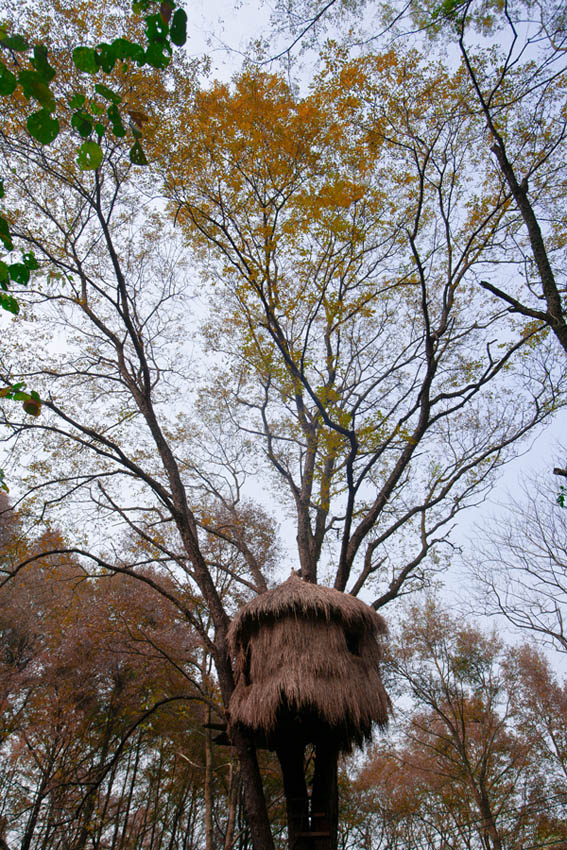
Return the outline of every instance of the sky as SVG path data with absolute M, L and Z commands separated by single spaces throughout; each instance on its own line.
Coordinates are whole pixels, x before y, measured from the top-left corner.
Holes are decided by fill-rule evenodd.
M 211 60 L 212 76 L 226 80 L 240 68 L 249 41 L 260 37 L 268 31 L 270 19 L 270 11 L 267 5 L 245 0 L 235 3 L 224 0 L 194 0 L 187 5 L 188 17 L 188 38 L 187 49 L 192 56 L 207 54 Z

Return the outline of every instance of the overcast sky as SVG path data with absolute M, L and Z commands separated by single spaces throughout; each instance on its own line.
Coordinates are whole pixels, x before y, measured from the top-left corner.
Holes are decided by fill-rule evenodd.
M 251 39 L 256 39 L 266 34 L 269 27 L 270 11 L 267 4 L 245 0 L 233 3 L 228 0 L 193 0 L 187 8 L 188 16 L 188 49 L 191 55 L 198 56 L 206 53 L 211 58 L 213 77 L 227 79 L 240 68 L 247 46 Z

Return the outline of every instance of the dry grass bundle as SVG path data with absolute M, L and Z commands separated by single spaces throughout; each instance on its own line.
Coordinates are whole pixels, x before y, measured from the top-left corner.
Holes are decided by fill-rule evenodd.
M 312 742 L 330 734 L 342 749 L 348 750 L 354 741 L 359 744 L 370 735 L 373 722 L 383 726 L 387 722 L 389 702 L 380 677 L 379 664 L 382 653 L 378 637 L 386 631 L 383 619 L 362 601 L 333 589 L 306 583 L 294 574 L 281 585 L 257 597 L 240 610 L 231 626 L 229 638 L 236 661 L 236 688 L 230 702 L 230 723 L 245 725 L 270 746 L 293 732 Z

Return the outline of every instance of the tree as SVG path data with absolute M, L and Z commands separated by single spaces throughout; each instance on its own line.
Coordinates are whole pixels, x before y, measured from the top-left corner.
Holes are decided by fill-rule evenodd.
M 506 506 L 504 519 L 492 520 L 484 530 L 478 532 L 475 555 L 467 559 L 470 568 L 480 584 L 486 612 L 503 614 L 514 627 L 532 632 L 561 652 L 567 651 L 567 636 L 564 622 L 567 609 L 567 518 L 565 510 L 558 505 L 554 488 L 544 476 L 540 475 L 524 482 L 521 497 L 513 500 Z
M 563 720 L 567 694 L 565 681 L 561 682 L 553 670 L 549 661 L 542 652 L 531 644 L 525 644 L 510 652 L 506 672 L 514 706 L 517 713 L 519 727 L 535 744 L 535 753 L 537 758 L 544 767 L 553 796 L 558 795 L 564 790 L 567 777 L 567 744 Z
M 525 236 L 517 248 L 526 258 L 524 272 L 504 288 L 485 280 L 481 281 L 482 286 L 509 306 L 510 310 L 543 323 L 550 329 L 567 354 L 567 319 L 564 306 L 565 281 L 561 262 L 564 246 L 560 209 L 562 189 L 565 179 L 561 158 L 566 132 L 565 118 L 561 109 L 566 68 L 561 23 L 556 6 L 545 9 L 530 0 L 507 4 L 499 14 L 488 13 L 471 0 L 464 3 L 449 3 L 439 16 L 445 36 L 452 31 L 457 40 L 479 110 L 489 135 L 490 150 L 494 154 L 503 183 L 507 188 L 523 223 Z M 501 46 L 497 56 L 470 43 L 471 29 L 496 35 Z
M 235 684 L 225 634 L 238 601 L 265 589 L 274 563 L 274 521 L 244 498 L 246 478 L 267 459 L 295 512 L 300 569 L 307 580 L 329 579 L 341 591 L 371 590 L 377 608 L 428 580 L 457 511 L 478 499 L 516 442 L 561 404 L 562 367 L 537 356 L 523 356 L 538 333 L 480 301 L 474 269 L 501 256 L 500 236 L 509 221 L 507 197 L 469 199 L 464 177 L 477 161 L 475 126 L 458 104 L 447 113 L 431 93 L 461 91 L 464 80 L 413 55 L 393 52 L 351 63 L 333 54 L 309 97 L 296 97 L 282 78 L 245 70 L 231 89 L 218 85 L 197 93 L 194 78 L 173 64 L 150 91 L 134 78 L 125 81 L 146 104 L 145 147 L 156 167 L 146 175 L 135 174 L 125 150 L 105 134 L 99 167 L 78 173 L 73 138 L 63 133 L 45 150 L 19 130 L 17 102 L 0 147 L 5 163 L 13 168 L 14 234 L 39 257 L 41 285 L 22 300 L 34 307 L 3 334 L 2 372 L 5 385 L 33 380 L 44 412 L 32 422 L 4 401 L 2 420 L 22 470 L 20 497 L 40 516 L 57 516 L 69 541 L 50 554 L 71 553 L 87 573 L 130 575 L 167 599 L 213 660 L 224 710 Z M 187 328 L 203 307 L 188 296 L 187 256 L 152 199 L 161 178 L 178 222 L 195 250 L 191 261 L 226 286 L 207 330 L 215 361 L 206 364 L 209 379 L 219 356 L 229 358 L 229 375 L 220 370 L 206 386 L 187 352 Z M 237 729 L 231 740 L 239 759 L 247 819 L 254 850 L 272 850 L 274 843 L 253 740 Z M 144 741 L 132 754 L 132 771 L 138 772 Z M 58 350 L 48 347 L 55 330 Z M 38 342 L 31 353 L 26 334 Z
M 368 807 L 375 811 L 376 830 L 383 829 L 387 846 L 407 846 L 408 842 L 436 848 L 441 841 L 447 847 L 520 848 L 554 840 L 565 842 L 564 810 L 567 800 L 563 760 L 562 720 L 564 688 L 557 682 L 543 656 L 530 646 L 509 649 L 496 636 L 469 625 L 429 600 L 423 605 L 407 606 L 402 623 L 391 645 L 391 667 L 407 700 L 400 728 L 391 741 L 378 747 L 358 777 L 358 786 L 371 800 Z
M 300 43 L 309 44 L 320 28 L 327 30 L 330 24 L 348 15 L 356 23 L 344 43 L 370 44 L 372 49 L 390 36 L 408 39 L 418 31 L 431 47 L 439 44 L 444 57 L 448 40 L 457 46 L 471 86 L 467 99 L 470 110 L 487 129 L 480 143 L 493 154 L 491 179 L 497 175 L 522 224 L 522 233 L 515 246 L 518 262 L 513 274 L 501 281 L 498 276 L 478 283 L 513 311 L 548 327 L 567 353 L 567 318 L 565 314 L 564 241 L 561 207 L 565 182 L 564 155 L 566 125 L 562 107 L 565 76 L 565 18 L 562 3 L 542 3 L 537 0 L 514 0 L 505 4 L 460 0 L 383 4 L 374 16 L 366 14 L 362 23 L 355 19 L 370 11 L 364 0 L 351 5 L 337 0 L 307 0 L 290 8 L 279 3 L 275 18 L 280 30 L 291 32 L 287 46 L 276 58 L 287 55 Z
M 181 139 L 160 141 L 180 165 L 164 175 L 180 223 L 197 250 L 207 251 L 209 274 L 220 297 L 207 331 L 210 350 L 228 363 L 203 401 L 214 416 L 225 415 L 243 433 L 263 441 L 265 455 L 291 500 L 303 577 L 316 582 L 323 546 L 329 546 L 325 561 L 335 563 L 334 587 L 358 593 L 369 581 L 379 588 L 374 604 L 378 607 L 395 597 L 416 575 L 462 505 L 505 456 L 505 448 L 529 426 L 506 407 L 514 361 L 522 371 L 529 361 L 519 353 L 535 331 L 511 326 L 498 310 L 493 313 L 473 285 L 477 268 L 501 255 L 500 233 L 508 226 L 509 201 L 503 195 L 470 198 L 464 186 L 476 164 L 476 148 L 463 140 L 476 134 L 461 108 L 441 113 L 431 98 L 432 90 L 452 92 L 462 86 L 462 76 L 452 77 L 442 68 L 425 66 L 416 55 L 391 53 L 354 62 L 331 56 L 327 69 L 310 96 L 297 100 L 282 79 L 254 71 L 243 73 L 232 92 L 222 85 L 196 96 L 186 117 L 190 144 Z M 482 398 L 495 383 L 502 408 L 497 421 L 482 421 Z M 497 351 L 492 342 L 502 321 L 515 340 Z M 411 527 L 416 541 L 406 559 L 399 558 L 400 537 Z M 454 426 L 464 435 L 460 444 L 451 439 Z
M 58 137 L 61 125 L 56 113 L 62 105 L 60 86 L 55 81 L 57 70 L 49 63 L 47 44 L 41 43 L 33 45 L 33 57 L 27 56 L 28 66 L 24 65 L 23 56 L 31 50 L 32 44 L 24 35 L 12 32 L 11 22 L 0 20 L 0 55 L 8 55 L 8 62 L 0 61 L 0 98 L 21 93 L 20 108 L 23 99 L 39 103 L 39 111 L 28 114 L 25 126 L 32 138 L 44 145 L 49 145 Z M 187 17 L 184 10 L 176 7 L 175 0 L 160 4 L 158 11 L 144 16 L 143 40 L 140 26 L 133 25 L 135 42 L 120 33 L 111 43 L 101 42 L 95 47 L 76 45 L 72 51 L 72 63 L 75 69 L 95 76 L 110 75 L 119 61 L 123 76 L 132 65 L 162 69 L 167 67 L 174 45 L 181 46 L 185 43 Z M 146 114 L 127 101 L 122 104 L 122 95 L 100 82 L 91 87 L 90 98 L 82 91 L 68 92 L 65 105 L 73 113 L 64 117 L 83 140 L 77 151 L 77 164 L 80 170 L 95 170 L 102 160 L 101 138 L 109 129 L 117 139 L 130 135 L 134 142 L 129 152 L 130 162 L 139 165 L 148 165 L 140 141 Z M 33 251 L 22 252 L 21 259 L 15 262 L 0 260 L 0 307 L 13 314 L 18 315 L 20 305 L 13 292 L 14 284 L 27 286 L 31 274 L 39 267 Z M 36 417 L 41 412 L 41 401 L 36 390 L 26 391 L 24 382 L 0 388 L 0 397 L 22 402 L 24 412 Z M 0 241 L 5 251 L 13 252 L 15 248 L 8 218 L 0 211 Z M 152 12 L 153 0 L 136 0 L 131 4 L 134 12 Z M 0 467 L 0 490 L 9 491 Z M 48 41 L 51 34 L 40 21 L 40 30 Z M 5 195 L 4 179 L 0 177 L 0 201 Z M 129 117 L 128 127 L 124 125 L 125 112 Z M 106 34 L 111 33 L 112 23 Z
M 35 100 L 41 107 L 40 111 L 27 115 L 26 127 L 31 136 L 43 145 L 50 145 L 60 133 L 60 123 L 55 114 L 58 106 L 52 87 L 58 71 L 48 61 L 48 49 L 45 44 L 34 45 L 28 68 L 22 68 L 21 54 L 25 54 L 33 47 L 25 36 L 11 32 L 11 21 L 0 25 L 0 46 L 9 56 L 8 65 L 0 61 L 0 96 L 5 97 L 20 92 L 27 101 Z M 175 1 L 160 5 L 157 13 L 144 16 L 145 46 L 120 36 L 109 43 L 102 42 L 95 47 L 78 45 L 72 51 L 73 66 L 81 72 L 95 75 L 102 71 L 106 75 L 111 74 L 117 62 L 121 63 L 122 74 L 127 73 L 131 62 L 140 67 L 148 65 L 158 69 L 165 68 L 169 63 L 173 45 L 182 46 L 186 39 L 186 14 L 182 8 L 175 11 Z M 84 140 L 78 149 L 77 166 L 82 170 L 95 170 L 103 159 L 99 140 L 106 133 L 108 121 L 114 136 L 120 138 L 128 135 L 123 123 L 124 107 L 121 94 L 98 82 L 93 88 L 103 101 L 88 104 L 85 112 L 86 95 L 79 91 L 67 98 L 67 104 L 73 111 L 70 124 Z M 30 273 L 38 267 L 33 253 L 23 254 L 21 263 L 0 264 L 0 277 L 3 290 L 0 294 L 0 307 L 16 314 L 19 309 L 17 299 L 5 293 L 13 283 L 27 285 Z M 125 107 L 130 117 L 129 128 L 135 142 L 128 155 L 134 164 L 145 165 L 147 161 L 140 145 L 144 115 L 127 103 Z M 0 218 L 0 237 L 6 250 L 12 251 L 14 247 L 8 221 L 2 214 Z M 133 3 L 134 12 L 151 11 L 151 0 Z M 3 179 L 0 183 L 0 198 L 4 197 Z M 91 140 L 94 132 L 98 141 Z
M 151 337 L 146 340 L 145 346 L 140 346 L 140 330 L 146 331 L 153 314 L 153 306 L 140 326 L 137 312 L 142 308 L 141 304 L 132 312 L 132 296 L 138 294 L 142 299 L 147 297 L 135 286 L 129 291 L 125 276 L 125 269 L 120 261 L 132 264 L 135 258 L 128 252 L 119 259 L 111 231 L 112 225 L 109 220 L 113 213 L 117 214 L 119 203 L 119 192 L 126 187 L 130 163 L 112 139 L 105 140 L 108 169 L 104 176 L 96 169 L 86 172 L 82 178 L 71 165 L 72 150 L 64 147 L 65 139 L 57 139 L 49 150 L 42 150 L 32 141 L 17 133 L 10 137 L 5 137 L 8 146 L 14 144 L 13 152 L 19 145 L 21 151 L 29 155 L 28 163 L 33 162 L 41 169 L 45 163 L 48 169 L 55 168 L 53 184 L 67 190 L 67 194 L 51 195 L 48 201 L 49 209 L 45 208 L 39 196 L 34 199 L 39 203 L 51 224 L 39 238 L 43 259 L 53 263 L 52 268 L 67 277 L 72 269 L 78 276 L 79 292 L 61 293 L 60 304 L 73 305 L 75 297 L 81 304 L 81 289 L 85 295 L 91 281 L 85 263 L 88 258 L 96 264 L 101 259 L 93 257 L 88 239 L 92 237 L 91 222 L 94 214 L 106 245 L 106 256 L 113 271 L 117 300 L 106 301 L 116 317 L 125 320 L 130 343 L 114 335 L 106 317 L 102 322 L 108 333 L 107 339 L 122 363 L 122 376 L 129 393 L 133 390 L 135 403 L 149 424 L 148 435 L 159 444 L 158 453 L 164 463 L 172 492 L 170 497 L 165 495 L 167 490 L 150 474 L 146 481 L 157 496 L 157 502 L 146 506 L 151 510 L 158 510 L 163 497 L 168 510 L 177 505 L 174 512 L 180 525 L 182 546 L 186 553 L 174 556 L 174 560 L 179 560 L 182 572 L 190 580 L 191 570 L 187 571 L 187 554 L 194 561 L 196 582 L 205 596 L 205 604 L 211 615 L 217 635 L 216 644 L 207 633 L 210 621 L 203 623 L 194 612 L 195 604 L 192 598 L 188 605 L 182 598 L 177 600 L 178 606 L 199 629 L 209 650 L 215 647 L 214 653 L 226 700 L 231 688 L 232 674 L 224 642 L 228 619 L 197 540 L 195 518 L 188 505 L 179 467 L 161 430 L 153 409 L 155 389 L 152 360 L 158 355 Z M 247 800 L 255 793 L 260 802 L 251 813 L 249 819 L 253 822 L 261 818 L 260 835 L 264 834 L 263 846 L 271 846 L 271 842 L 255 755 L 248 750 L 245 743 L 240 742 L 244 771 L 248 770 Z M 64 214 L 71 216 L 65 220 L 73 223 L 71 234 L 65 228 L 59 228 L 51 216 L 51 204 L 65 209 L 65 201 L 69 201 Z M 167 313 L 167 305 L 175 291 L 165 275 L 158 299 Z M 129 344 L 142 370 L 137 378 L 129 374 Z M 35 226 L 16 235 L 33 244 L 38 237 Z M 94 299 L 104 311 L 105 294 L 95 285 Z M 85 315 L 95 316 L 94 304 L 83 299 Z M 90 433 L 93 438 L 97 428 L 90 427 L 96 422 L 91 421 L 83 432 L 83 437 Z M 122 233 L 127 237 L 127 222 L 122 221 Z M 111 439 L 118 452 L 117 457 L 127 458 Z M 171 595 L 160 583 L 159 590 L 167 596 Z M 5 383 L 14 384 L 11 371 Z M 47 180 L 40 190 L 49 192 Z M 150 539 L 161 548 L 162 544 L 150 535 Z M 110 396 L 118 401 L 118 409 L 122 403 L 114 394 Z M 148 246 L 140 256 L 148 256 Z M 122 570 L 136 572 L 126 565 Z M 129 476 L 127 462 L 124 472 Z M 143 247 L 143 237 L 138 244 Z M 79 437 L 77 448 L 83 440 Z M 143 581 L 151 583 L 147 576 Z M 93 482 L 99 477 L 95 474 Z M 104 479 L 108 473 L 102 473 Z
M 12 840 L 27 848 L 70 846 L 75 850 L 103 846 L 113 834 L 113 847 L 142 845 L 155 850 L 167 840 L 171 848 L 182 847 L 190 834 L 201 835 L 205 818 L 201 771 L 206 766 L 201 703 L 211 698 L 200 675 L 200 653 L 194 637 L 168 600 L 123 574 L 88 582 L 78 564 L 42 552 L 64 544 L 55 534 L 45 534 L 37 541 L 27 543 L 27 555 L 36 557 L 0 589 L 0 675 L 2 702 L 0 709 L 3 761 L 0 784 L 3 788 L 2 815 Z M 4 544 L 3 557 L 10 557 L 15 535 Z M 146 570 L 147 578 L 158 579 L 156 571 Z

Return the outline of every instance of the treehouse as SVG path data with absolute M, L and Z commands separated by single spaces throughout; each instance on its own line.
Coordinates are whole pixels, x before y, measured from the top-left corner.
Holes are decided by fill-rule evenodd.
M 289 579 L 277 587 L 258 596 L 239 610 L 229 630 L 229 644 L 235 659 L 236 686 L 229 705 L 229 730 L 239 724 L 251 733 L 257 745 L 276 750 L 282 769 L 287 804 L 290 845 L 300 850 L 335 847 L 337 814 L 337 763 L 339 753 L 348 751 L 370 737 L 373 724 L 384 726 L 388 720 L 389 700 L 382 683 L 379 666 L 382 654 L 379 638 L 385 633 L 385 622 L 372 608 L 354 597 L 336 590 L 306 582 L 293 573 Z M 310 797 L 305 774 L 305 754 L 307 745 L 313 745 L 314 764 Z

